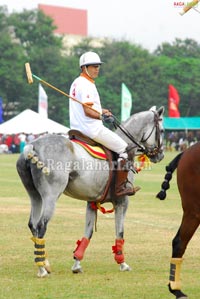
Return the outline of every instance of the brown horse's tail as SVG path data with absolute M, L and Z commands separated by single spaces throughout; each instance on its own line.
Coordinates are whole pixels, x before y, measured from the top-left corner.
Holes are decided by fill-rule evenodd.
M 181 153 L 176 156 L 166 167 L 166 173 L 164 179 L 164 180 L 161 186 L 161 191 L 155 196 L 161 200 L 164 200 L 166 197 L 166 189 L 167 191 L 170 187 L 170 185 L 169 183 L 172 178 L 172 175 L 175 170 L 177 167 L 180 159 L 183 153 L 182 151 Z

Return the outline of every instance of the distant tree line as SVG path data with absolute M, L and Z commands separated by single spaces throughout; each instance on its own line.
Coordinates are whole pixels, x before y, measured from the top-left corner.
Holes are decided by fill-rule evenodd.
M 120 118 L 121 96 L 121 85 L 123 81 L 132 93 L 133 103 L 132 113 L 148 109 L 154 105 L 160 106 L 165 105 L 167 115 L 168 95 L 168 85 L 172 83 L 177 89 L 181 98 L 179 109 L 182 116 L 200 116 L 200 45 L 192 39 L 181 40 L 177 39 L 172 43 L 163 43 L 152 53 L 138 45 L 125 40 L 113 40 L 105 39 L 99 47 L 93 47 L 92 38 L 85 38 L 77 45 L 64 52 L 62 38 L 53 34 L 54 29 L 53 20 L 38 10 L 25 10 L 20 13 L 13 13 L 9 14 L 6 7 L 0 7 L 0 95 L 3 99 L 5 116 L 3 120 L 7 120 L 27 108 L 37 111 L 38 107 L 38 81 L 31 86 L 26 83 L 26 76 L 24 66 L 25 62 L 30 62 L 33 73 L 62 90 L 68 93 L 71 83 L 79 73 L 79 57 L 83 52 L 91 50 L 96 51 L 104 62 L 99 77 L 96 82 L 101 98 L 103 106 L 111 109 L 114 115 Z M 68 99 L 55 91 L 45 87 L 48 97 L 49 108 L 48 113 L 50 118 L 65 125 L 69 125 Z

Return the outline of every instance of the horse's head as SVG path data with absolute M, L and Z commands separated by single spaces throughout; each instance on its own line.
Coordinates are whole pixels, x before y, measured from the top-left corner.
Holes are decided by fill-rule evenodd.
M 140 141 L 144 148 L 144 152 L 149 158 L 151 162 L 156 163 L 160 161 L 164 158 L 163 147 L 163 134 L 164 130 L 163 126 L 163 122 L 164 106 L 160 107 L 157 111 L 156 106 L 152 106 L 146 113 L 145 119 L 144 126 L 142 130 L 141 140 Z
M 147 111 L 140 112 L 135 114 L 130 117 L 121 125 L 117 124 L 118 128 L 116 132 L 125 140 L 126 140 L 130 147 L 135 148 L 136 152 L 141 151 L 146 154 L 149 158 L 151 162 L 156 163 L 160 161 L 164 158 L 163 147 L 163 131 L 164 133 L 163 125 L 163 121 L 164 107 L 161 107 L 157 110 L 155 105 Z M 132 143 L 130 144 L 130 140 Z

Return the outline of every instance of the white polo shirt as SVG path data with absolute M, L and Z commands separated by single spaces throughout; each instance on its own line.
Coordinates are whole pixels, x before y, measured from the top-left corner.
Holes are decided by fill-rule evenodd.
M 98 92 L 94 81 L 85 74 L 81 73 L 79 77 L 75 79 L 71 86 L 70 91 L 70 96 L 76 99 L 82 103 L 88 104 L 92 104 L 92 108 L 93 108 L 102 114 L 102 109 Z M 70 100 L 69 108 L 70 118 L 70 128 L 78 130 L 85 134 L 91 138 L 97 137 L 99 132 L 102 128 L 103 124 L 101 120 L 91 118 L 86 116 L 84 112 L 83 106 L 79 103 L 71 99 Z

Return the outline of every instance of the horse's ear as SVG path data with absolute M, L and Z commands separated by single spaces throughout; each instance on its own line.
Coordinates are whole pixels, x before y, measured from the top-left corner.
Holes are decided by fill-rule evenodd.
M 163 107 L 165 106 L 161 106 L 157 111 L 157 112 L 159 116 L 163 116 L 165 108 Z
M 148 110 L 153 111 L 155 112 L 156 110 L 156 106 L 153 106 Z

